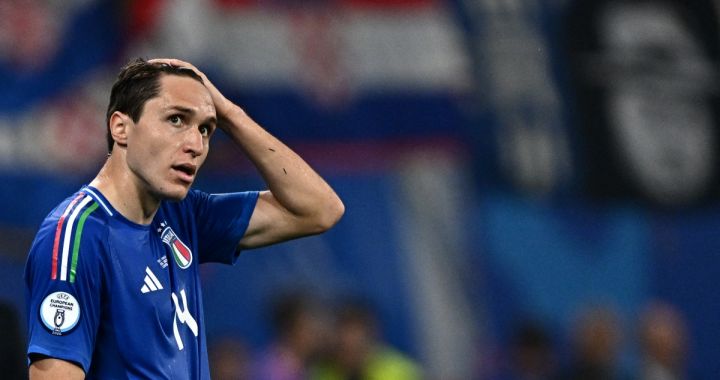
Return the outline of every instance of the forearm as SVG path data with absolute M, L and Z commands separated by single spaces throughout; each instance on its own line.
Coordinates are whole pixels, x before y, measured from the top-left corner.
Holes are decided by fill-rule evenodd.
M 265 181 L 274 198 L 291 214 L 328 228 L 334 224 L 343 212 L 343 207 L 342 203 L 331 187 L 298 155 L 283 143 L 266 131 L 247 115 L 240 107 L 234 106 L 231 111 L 226 113 L 221 121 L 223 129 L 243 151 L 255 166 Z

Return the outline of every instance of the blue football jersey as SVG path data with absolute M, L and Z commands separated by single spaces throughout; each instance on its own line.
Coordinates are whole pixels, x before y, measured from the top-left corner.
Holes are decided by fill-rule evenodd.
M 234 263 L 239 253 L 237 245 L 246 230 L 258 197 L 258 192 L 211 194 L 191 190 L 183 201 L 175 202 L 163 201 L 150 226 L 131 222 L 116 211 L 97 189 L 85 186 L 58 206 L 43 222 L 30 250 L 25 271 L 29 337 L 28 356 L 41 355 L 71 361 L 81 366 L 89 379 L 139 378 L 148 379 L 209 379 L 202 299 L 198 265 L 205 262 Z

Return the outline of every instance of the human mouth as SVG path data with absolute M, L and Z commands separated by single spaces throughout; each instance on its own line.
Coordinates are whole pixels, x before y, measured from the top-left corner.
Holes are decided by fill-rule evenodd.
M 173 171 L 177 174 L 181 181 L 188 183 L 192 183 L 195 175 L 197 171 L 197 166 L 189 163 L 185 163 L 181 164 L 177 164 L 172 166 Z

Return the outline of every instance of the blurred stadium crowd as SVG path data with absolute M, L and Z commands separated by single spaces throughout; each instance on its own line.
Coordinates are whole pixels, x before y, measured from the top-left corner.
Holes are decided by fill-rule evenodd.
M 346 216 L 336 228 L 324 235 L 243 253 L 235 267 L 209 265 L 202 271 L 207 325 L 214 379 L 359 379 L 360 363 L 378 379 L 713 379 L 720 374 L 718 256 L 720 249 L 720 111 L 717 68 L 720 55 L 720 4 L 713 0 L 81 0 L 73 1 L 1 0 L 0 9 L 0 297 L 4 330 L 2 378 L 24 377 L 24 260 L 38 224 L 54 205 L 92 178 L 105 157 L 104 114 L 110 86 L 119 67 L 130 58 L 173 56 L 193 62 L 261 124 L 300 153 L 331 183 L 346 204 Z M 217 135 L 196 187 L 213 193 L 262 187 L 251 166 L 229 140 Z

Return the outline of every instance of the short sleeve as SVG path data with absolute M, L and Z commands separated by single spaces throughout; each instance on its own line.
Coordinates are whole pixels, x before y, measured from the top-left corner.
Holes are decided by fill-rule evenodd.
M 30 250 L 25 269 L 28 331 L 28 361 L 32 361 L 35 355 L 40 355 L 69 361 L 81 366 L 87 375 L 91 362 L 99 323 L 103 288 L 103 267 L 101 257 L 104 250 L 102 231 L 98 222 L 79 216 L 80 219 L 68 220 L 62 218 L 46 220 L 41 227 Z
M 245 233 L 259 196 L 259 192 L 254 191 L 220 194 L 210 194 L 198 191 L 192 190 L 186 199 L 191 202 L 195 212 L 200 263 L 209 262 L 234 263 L 240 252 L 237 246 Z

